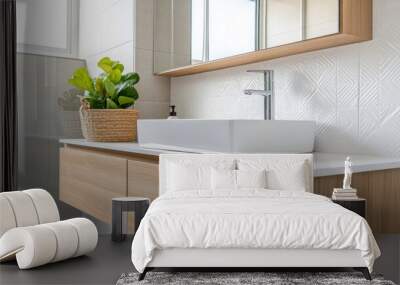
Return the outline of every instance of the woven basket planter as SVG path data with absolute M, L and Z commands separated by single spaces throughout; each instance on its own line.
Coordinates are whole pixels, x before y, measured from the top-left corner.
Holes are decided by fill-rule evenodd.
M 100 142 L 129 142 L 137 140 L 137 127 L 138 111 L 133 109 L 88 109 L 81 107 L 80 114 L 81 125 L 83 137 L 89 141 Z

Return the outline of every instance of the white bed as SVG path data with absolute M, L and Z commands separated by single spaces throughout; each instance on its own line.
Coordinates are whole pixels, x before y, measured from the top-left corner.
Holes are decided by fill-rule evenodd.
M 381 254 L 367 223 L 363 218 L 331 202 L 328 198 L 312 194 L 312 154 L 261 154 L 220 155 L 169 154 L 160 156 L 160 197 L 153 202 L 141 223 L 135 236 L 132 246 L 132 262 L 143 278 L 148 269 L 158 267 L 240 267 L 349 267 L 360 268 L 368 279 L 374 260 Z M 266 189 L 251 187 L 257 184 L 259 175 L 246 180 L 239 181 L 243 175 L 251 175 L 266 167 Z M 229 186 L 230 173 L 235 173 L 235 188 Z M 192 166 L 198 170 L 192 177 L 190 170 Z M 210 166 L 216 174 L 208 175 Z M 219 179 L 221 188 L 214 181 Z M 238 188 L 239 183 L 247 187 Z

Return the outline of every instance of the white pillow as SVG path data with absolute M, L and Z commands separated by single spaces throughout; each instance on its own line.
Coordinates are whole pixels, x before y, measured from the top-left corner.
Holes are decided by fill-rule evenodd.
M 236 170 L 226 169 L 220 169 L 212 168 L 211 173 L 212 189 L 215 190 L 219 190 L 223 189 L 226 190 L 235 190 L 236 188 Z
M 174 163 L 169 163 L 168 167 L 167 188 L 168 191 L 183 191 L 188 190 L 211 189 L 210 181 L 211 183 L 210 175 L 211 177 L 211 167 L 203 166 L 185 165 Z
M 278 165 L 268 170 L 267 174 L 268 188 L 278 190 L 303 191 L 305 192 L 308 187 L 308 183 L 306 177 L 306 166 L 304 161 L 300 162 L 292 162 L 285 164 Z
M 267 187 L 265 188 L 276 190 L 303 191 L 310 188 L 309 186 L 308 171 L 310 171 L 306 160 L 290 159 L 241 159 L 237 161 L 239 170 L 259 170 L 266 169 L 266 175 Z
M 236 175 L 237 187 L 238 189 L 243 188 L 266 188 L 267 186 L 267 176 L 266 178 L 267 171 L 264 169 L 260 170 L 236 170 Z
M 212 190 L 235 190 L 243 188 L 266 188 L 266 170 L 239 170 L 221 169 L 217 169 L 213 168 L 211 171 L 212 180 Z
M 212 190 L 212 179 L 211 170 L 212 168 L 230 170 L 235 169 L 236 161 L 232 159 L 224 159 L 212 160 L 204 158 L 205 159 L 198 159 L 194 160 L 188 159 L 181 159 L 167 162 L 166 169 L 166 190 L 169 191 Z

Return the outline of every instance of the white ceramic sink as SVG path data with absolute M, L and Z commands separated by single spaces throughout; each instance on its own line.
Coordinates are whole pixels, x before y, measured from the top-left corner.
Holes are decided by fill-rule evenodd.
M 305 153 L 312 152 L 314 147 L 315 129 L 315 122 L 309 121 L 286 121 L 274 120 L 270 121 L 258 120 L 197 120 L 178 119 L 174 120 L 138 120 L 138 141 L 140 145 L 144 147 L 180 151 L 201 151 L 237 153 L 264 153 L 269 152 L 292 153 Z

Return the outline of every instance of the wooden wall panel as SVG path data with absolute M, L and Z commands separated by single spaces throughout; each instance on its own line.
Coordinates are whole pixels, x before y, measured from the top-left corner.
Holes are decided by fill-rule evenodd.
M 382 219 L 383 217 L 382 226 L 382 232 L 392 232 L 392 229 L 400 229 L 400 169 L 395 169 L 393 170 L 389 170 L 385 172 L 385 186 L 383 190 L 384 207 L 382 209 Z M 400 230 L 396 232 L 398 233 L 400 232 Z
M 339 185 L 338 180 L 338 176 L 328 176 L 326 177 L 318 177 L 314 179 L 314 193 L 323 195 L 329 197 L 331 197 L 333 189 Z
M 363 173 L 359 173 L 353 174 L 352 181 L 352 185 L 354 185 L 353 187 L 357 189 L 357 192 L 358 196 L 366 199 L 369 200 L 369 178 L 370 172 L 367 172 Z M 368 206 L 367 204 L 367 216 L 368 214 Z
M 400 169 L 389 169 L 391 170 L 374 171 L 370 172 L 358 173 L 353 174 L 352 182 L 352 186 L 358 190 L 358 196 L 367 200 L 367 220 L 371 227 L 374 233 L 400 233 Z M 343 175 L 333 175 L 335 176 L 317 177 L 314 180 L 314 193 L 330 197 L 334 187 L 342 187 Z
M 369 178 L 368 193 L 368 198 L 367 205 L 368 209 L 367 217 L 370 224 L 375 232 L 382 232 L 382 215 L 384 204 L 383 196 L 382 193 L 384 188 L 385 182 L 385 171 L 376 171 L 374 172 L 370 172 Z

